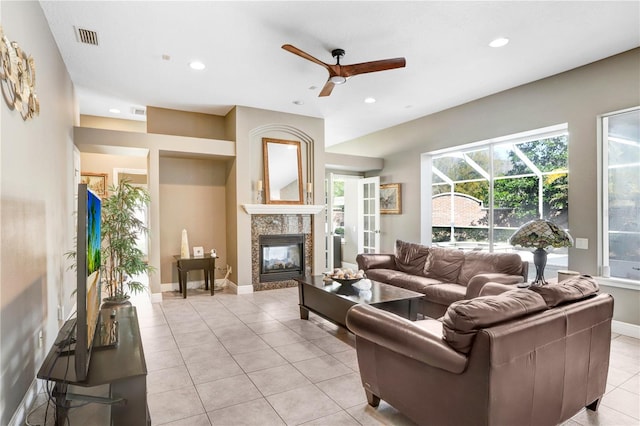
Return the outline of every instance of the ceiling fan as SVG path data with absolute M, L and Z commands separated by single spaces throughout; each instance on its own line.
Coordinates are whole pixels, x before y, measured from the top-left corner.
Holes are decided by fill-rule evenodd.
M 340 65 L 340 59 L 346 52 L 342 49 L 334 49 L 331 53 L 336 60 L 335 65 L 325 63 L 303 51 L 289 44 L 285 44 L 281 48 L 326 68 L 329 73 L 329 78 L 320 93 L 319 97 L 329 96 L 335 86 L 346 82 L 347 78 L 360 74 L 375 72 L 405 67 L 407 62 L 404 57 L 360 63 L 349 65 Z

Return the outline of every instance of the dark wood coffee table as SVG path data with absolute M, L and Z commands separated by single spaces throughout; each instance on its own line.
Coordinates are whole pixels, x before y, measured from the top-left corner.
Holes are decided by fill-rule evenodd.
M 346 316 L 348 309 L 357 304 L 368 304 L 387 311 L 392 312 L 413 321 L 417 320 L 418 305 L 419 301 L 424 295 L 420 293 L 371 280 L 363 280 L 371 283 L 371 288 L 367 290 L 360 290 L 357 285 L 342 285 L 335 281 L 323 282 L 323 276 L 307 276 L 294 279 L 298 282 L 300 315 L 300 319 L 308 319 L 309 311 L 346 328 Z

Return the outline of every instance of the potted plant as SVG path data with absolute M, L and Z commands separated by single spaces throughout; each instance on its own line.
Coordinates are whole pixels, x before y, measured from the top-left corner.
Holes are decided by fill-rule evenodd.
M 133 280 L 133 277 L 141 273 L 148 273 L 153 271 L 146 261 L 144 254 L 137 246 L 137 239 L 139 235 L 146 235 L 148 230 L 143 221 L 136 216 L 136 211 L 149 203 L 150 199 L 148 191 L 141 187 L 132 185 L 129 180 L 123 179 L 116 185 L 112 185 L 109 189 L 111 195 L 103 200 L 101 232 L 102 244 L 102 276 L 106 285 L 108 297 L 104 297 L 105 303 L 123 303 L 129 299 L 128 290 L 135 294 L 146 289 L 141 282 Z

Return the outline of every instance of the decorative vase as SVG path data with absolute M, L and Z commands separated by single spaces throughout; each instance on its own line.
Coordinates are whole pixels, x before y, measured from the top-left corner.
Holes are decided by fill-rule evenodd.
M 180 253 L 181 258 L 190 258 L 190 252 L 189 248 L 188 237 L 186 229 L 183 229 L 182 232 L 181 251 L 181 255 Z

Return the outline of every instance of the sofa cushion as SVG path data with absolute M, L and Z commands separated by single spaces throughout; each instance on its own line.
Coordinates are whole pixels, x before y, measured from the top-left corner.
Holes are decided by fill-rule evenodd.
M 394 286 L 422 293 L 425 294 L 425 288 L 431 285 L 440 283 L 440 281 L 395 270 L 383 269 L 371 269 L 366 272 L 367 278 L 376 281 L 393 285 Z
M 547 309 L 544 299 L 538 293 L 523 289 L 521 290 L 513 290 L 494 296 L 486 296 L 452 303 L 443 317 L 443 336 L 450 346 L 459 352 L 469 354 L 475 336 L 479 330 L 493 325 Z
M 394 269 L 389 269 L 377 268 L 375 269 L 370 269 L 365 272 L 366 278 L 376 281 L 386 283 L 395 283 L 396 279 L 401 276 L 405 275 L 405 273 Z
M 574 302 L 591 296 L 595 294 L 599 291 L 599 287 L 596 281 L 591 276 L 585 275 L 570 278 L 556 284 L 551 284 L 540 286 L 531 286 L 529 289 L 541 295 L 548 307 L 554 307 L 560 304 L 565 303 Z
M 501 273 L 509 275 L 520 275 L 522 268 L 522 258 L 516 253 L 492 253 L 481 251 L 472 251 L 465 253 L 465 258 L 457 279 L 457 283 L 461 284 L 466 286 L 473 277 L 479 274 L 486 273 Z
M 440 283 L 438 284 L 431 285 L 427 288 L 425 288 L 423 292 L 429 302 L 436 303 L 441 305 L 448 306 L 452 303 L 461 300 L 465 298 L 466 291 L 466 287 L 452 283 Z
M 396 240 L 395 251 L 395 256 L 396 266 L 398 270 L 414 275 L 423 275 L 424 267 L 429 251 L 428 247 L 418 244 Z
M 448 249 L 437 247 L 431 247 L 428 254 L 424 269 L 424 276 L 431 278 L 437 279 L 443 282 L 457 283 L 457 281 L 460 270 L 464 262 L 465 256 L 464 251 Z

